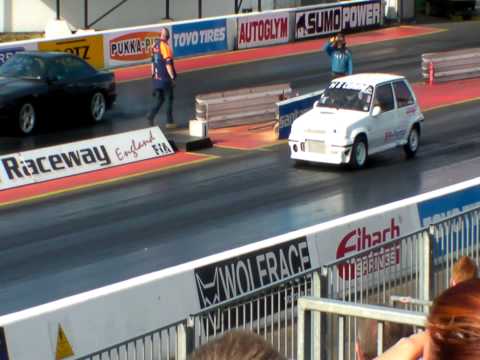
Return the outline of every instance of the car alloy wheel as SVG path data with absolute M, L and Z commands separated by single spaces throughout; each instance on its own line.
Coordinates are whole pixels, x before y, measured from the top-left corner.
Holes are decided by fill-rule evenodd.
M 358 169 L 363 168 L 365 165 L 367 160 L 368 154 L 368 148 L 366 140 L 364 137 L 361 136 L 356 138 L 352 147 L 352 151 L 350 163 L 353 168 Z
M 414 157 L 418 149 L 419 145 L 419 133 L 417 128 L 413 127 L 410 132 L 408 136 L 407 143 L 404 147 L 405 152 L 408 158 L 410 158 Z
M 24 103 L 20 108 L 18 116 L 19 125 L 19 129 L 21 133 L 26 135 L 31 133 L 34 129 L 36 124 L 36 114 L 34 106 L 30 103 Z
M 91 99 L 90 106 L 90 112 L 92 120 L 96 122 L 100 122 L 103 118 L 106 110 L 106 103 L 104 95 L 100 92 L 95 92 Z

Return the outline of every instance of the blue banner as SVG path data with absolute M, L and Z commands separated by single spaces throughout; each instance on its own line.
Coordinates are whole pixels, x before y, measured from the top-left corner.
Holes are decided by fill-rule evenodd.
M 278 103 L 279 133 L 279 139 L 284 139 L 288 138 L 291 130 L 291 126 L 294 120 L 304 113 L 309 110 L 313 107 L 314 102 L 318 100 L 323 90 L 315 92 L 297 97 Z
M 431 199 L 418 204 L 418 208 L 421 225 L 426 226 L 433 223 L 476 207 L 480 205 L 480 186 L 469 188 L 442 196 L 437 198 Z M 477 241 L 476 236 L 476 227 L 474 223 L 463 222 L 463 232 L 453 231 L 446 237 L 436 240 L 433 250 L 434 257 L 442 256 L 473 245 L 473 243 Z M 469 233 L 474 235 L 467 238 L 467 240 L 461 239 L 462 235 Z
M 181 57 L 207 53 L 209 52 L 227 50 L 227 32 L 226 19 L 220 19 L 216 20 L 205 21 L 174 25 L 172 27 L 172 42 L 174 54 L 175 57 Z
M 12 47 L 10 48 L 1 48 L 0 51 L 0 65 L 4 64 L 9 58 L 13 56 L 18 52 L 25 51 L 25 48 L 23 47 Z

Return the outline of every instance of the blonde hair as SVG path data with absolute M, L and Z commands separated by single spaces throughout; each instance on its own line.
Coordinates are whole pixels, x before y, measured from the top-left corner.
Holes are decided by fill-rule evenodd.
M 457 284 L 463 281 L 473 279 L 478 277 L 478 271 L 476 263 L 468 256 L 461 256 L 458 260 L 454 265 L 452 269 L 452 274 L 451 278 L 452 284 Z

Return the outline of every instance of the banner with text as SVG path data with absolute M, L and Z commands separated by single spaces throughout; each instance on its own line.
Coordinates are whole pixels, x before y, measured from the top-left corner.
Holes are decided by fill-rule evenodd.
M 0 65 L 4 64 L 7 60 L 13 56 L 18 52 L 27 51 L 34 51 L 38 50 L 38 47 L 36 42 L 32 42 L 30 43 L 20 44 L 20 43 L 17 45 L 11 44 L 7 46 L 0 46 Z
M 68 39 L 64 39 L 47 41 L 42 41 L 38 43 L 38 49 L 41 51 L 58 51 L 70 53 L 79 56 L 96 68 L 101 70 L 105 65 L 104 61 L 103 40 L 103 35 L 89 35 L 91 36 L 77 37 Z
M 93 139 L 1 156 L 0 161 L 0 190 L 51 180 L 108 168 L 157 157 L 173 154 L 173 149 L 159 128 L 153 127 L 120 134 Z
M 293 124 L 294 120 L 304 113 L 312 108 L 315 101 L 319 99 L 324 90 L 320 90 L 318 91 L 299 96 L 280 102 L 276 103 L 277 109 L 276 115 L 279 122 L 279 139 L 286 139 L 290 136 L 291 126 Z
M 226 19 L 220 19 L 214 20 L 196 22 L 174 25 L 172 27 L 172 34 L 171 39 L 173 47 L 174 56 L 179 57 L 196 55 L 216 51 L 223 51 L 227 50 L 227 28 Z
M 334 6 L 324 7 L 303 11 L 296 12 L 296 16 L 295 39 L 301 39 L 336 33 L 342 31 L 348 32 L 366 30 L 381 25 L 383 20 L 382 5 L 381 0 L 376 0 L 372 1 L 362 1 L 346 4 L 341 4 Z
M 106 62 L 109 67 L 124 66 L 139 63 L 144 63 L 150 61 L 150 53 L 149 49 L 156 39 L 160 38 L 160 31 L 164 26 L 156 26 L 142 29 L 108 33 L 104 34 L 104 49 Z M 168 29 L 171 31 L 169 27 L 165 27 Z
M 237 35 L 237 48 L 242 49 L 276 44 L 287 43 L 289 39 L 289 12 L 282 12 L 280 13 L 275 13 L 238 18 Z

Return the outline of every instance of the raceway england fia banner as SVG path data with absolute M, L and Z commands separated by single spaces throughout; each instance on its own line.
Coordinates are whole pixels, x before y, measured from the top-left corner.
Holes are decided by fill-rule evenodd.
M 215 20 L 212 20 L 173 25 L 172 30 L 171 42 L 173 46 L 174 57 L 181 57 L 207 53 L 209 52 L 227 50 L 227 32 L 226 19 L 219 19 Z
M 325 7 L 296 12 L 296 18 L 295 39 L 301 39 L 336 33 L 342 31 L 353 31 L 364 30 L 381 25 L 382 21 L 382 1 L 374 0 L 330 7 Z
M 277 13 L 261 15 L 238 17 L 237 36 L 237 48 L 241 49 L 264 46 L 285 43 L 287 43 L 289 39 L 289 12 L 280 12 L 282 13 Z
M 169 155 L 175 153 L 164 135 L 158 127 L 153 127 L 120 134 L 28 151 L 5 155 L 0 157 L 0 190 L 61 178 L 104 169 L 148 159 Z

